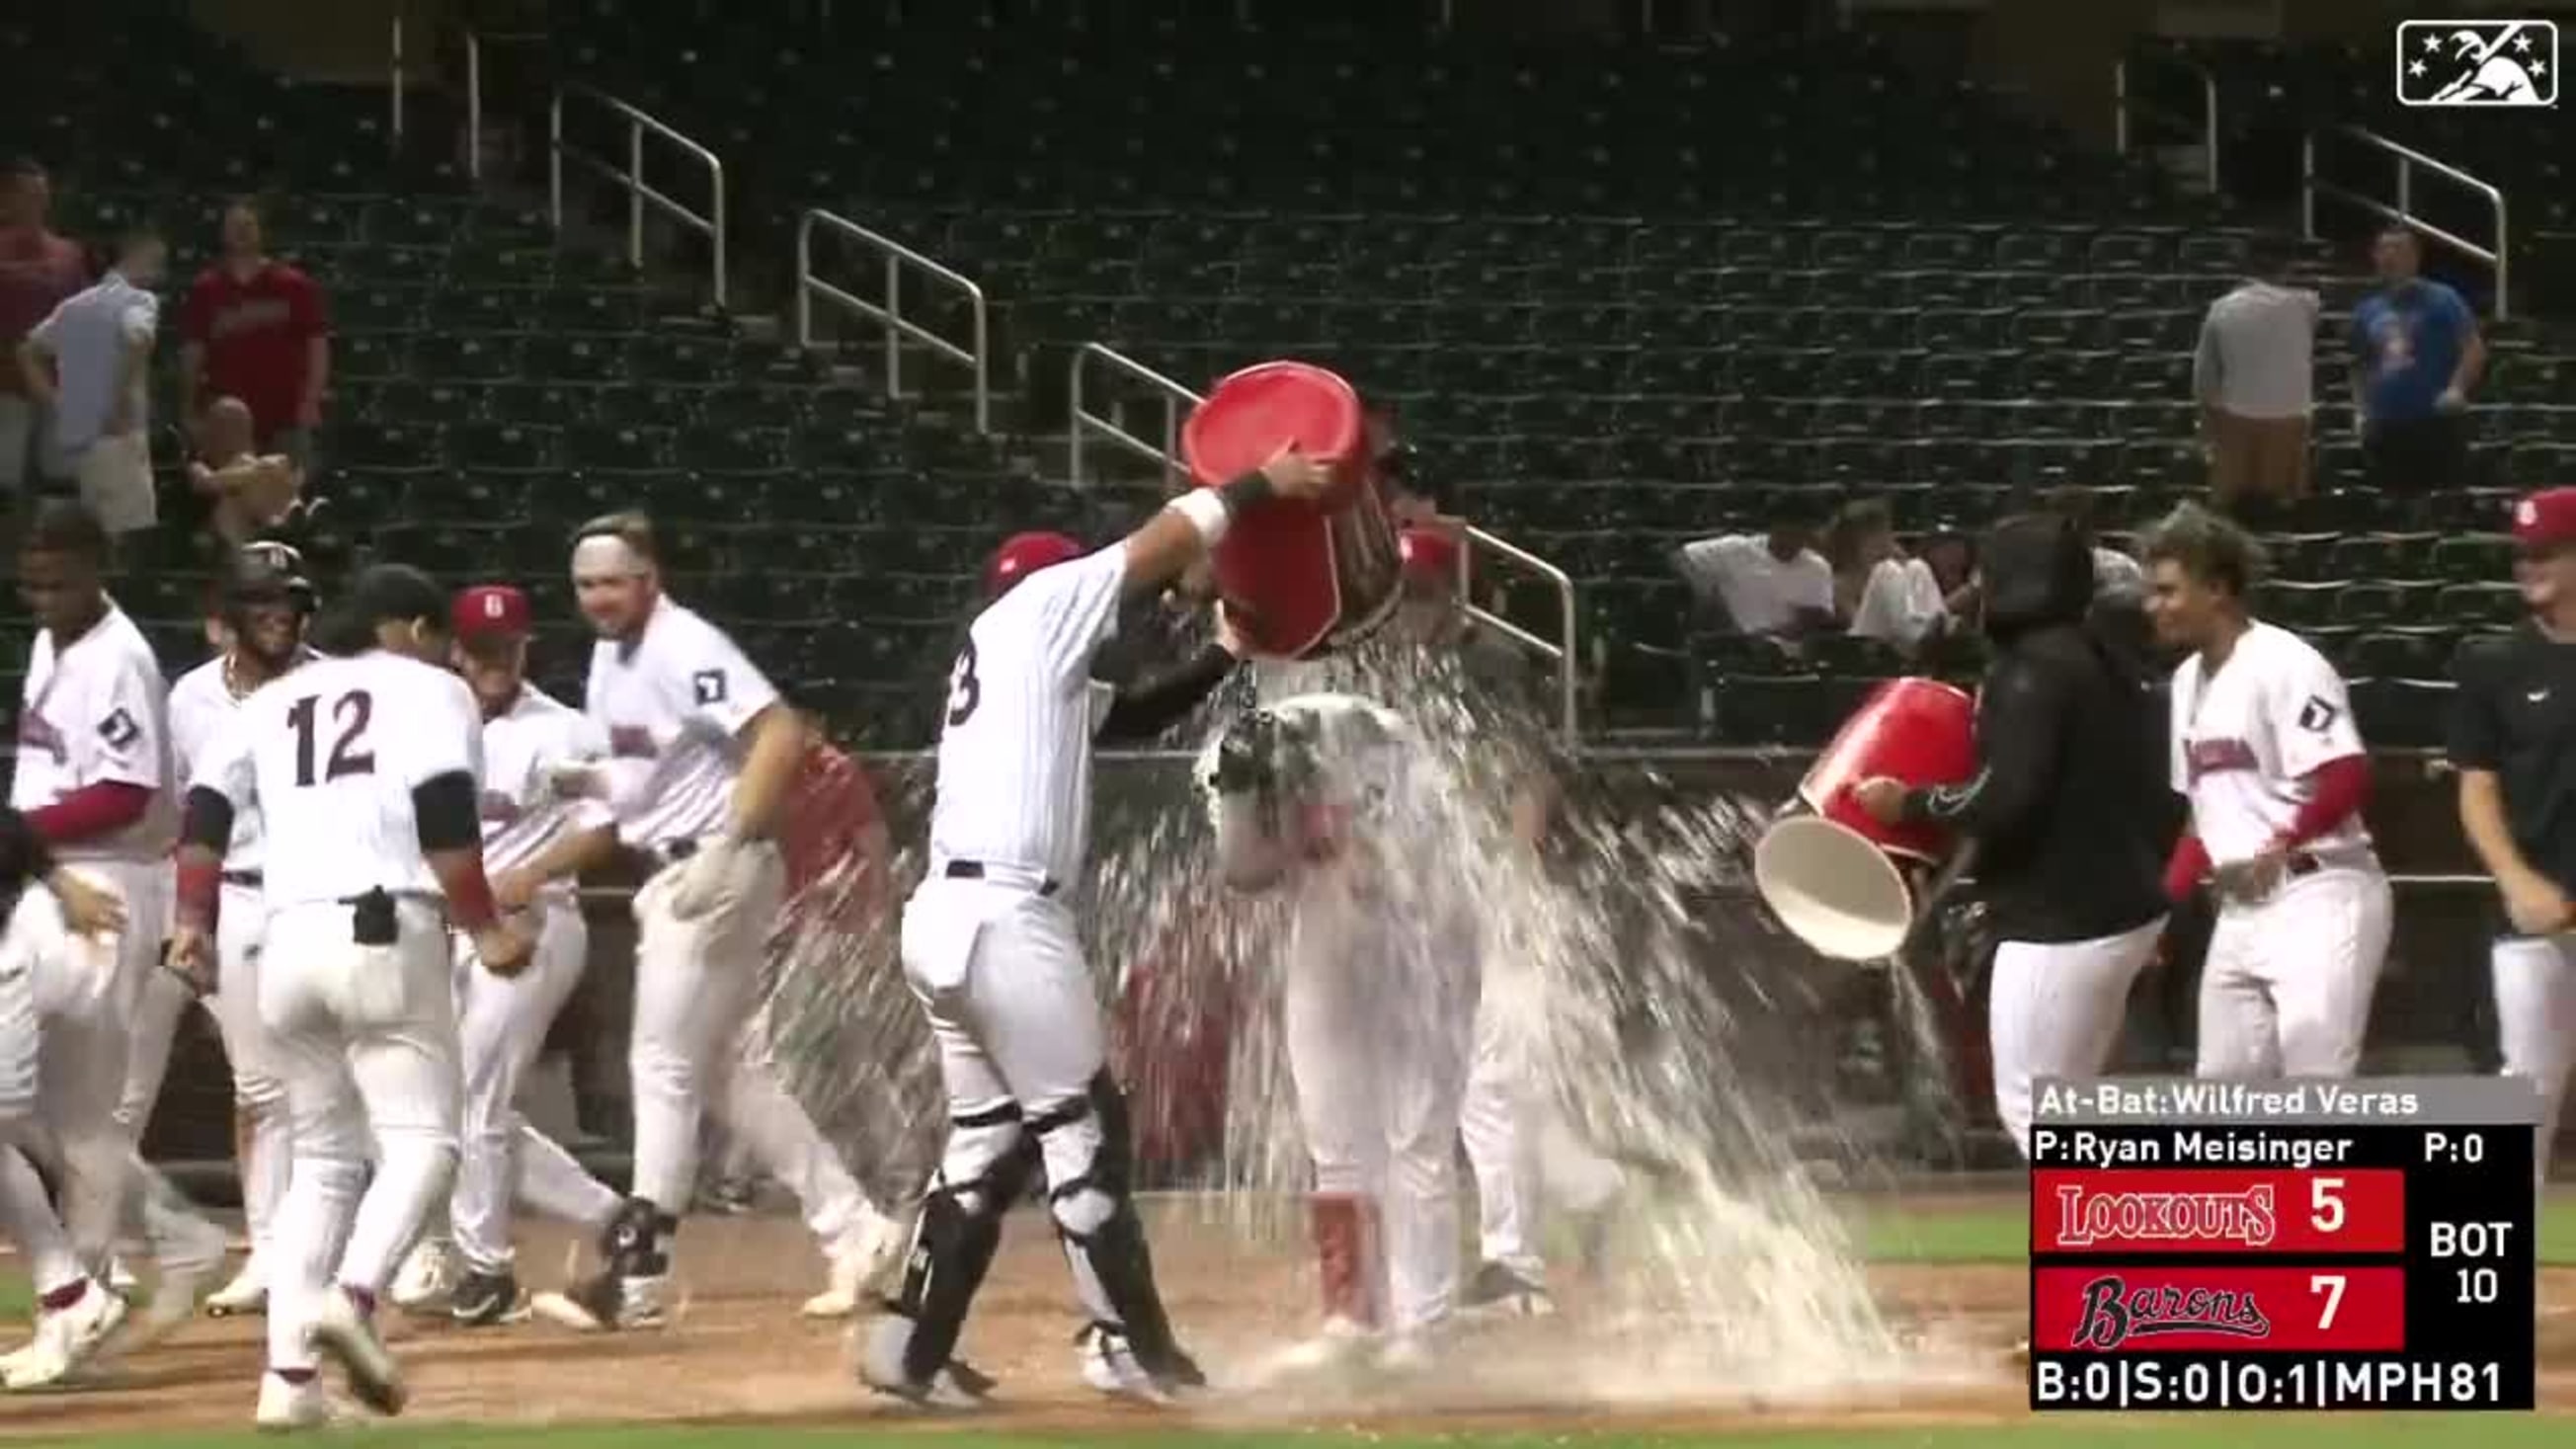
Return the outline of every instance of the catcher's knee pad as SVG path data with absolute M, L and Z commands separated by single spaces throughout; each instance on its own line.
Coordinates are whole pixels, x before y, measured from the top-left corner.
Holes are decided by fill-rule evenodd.
M 998 1249 L 1004 1215 L 1026 1190 L 1035 1164 L 1017 1104 L 1007 1104 L 952 1121 L 952 1161 L 968 1156 L 956 1150 L 956 1139 L 975 1133 L 981 1145 L 973 1156 L 985 1164 L 972 1178 L 952 1178 L 945 1166 L 934 1176 L 917 1221 L 895 1312 L 908 1322 L 900 1347 L 907 1378 L 925 1381 L 950 1360 L 968 1311 Z

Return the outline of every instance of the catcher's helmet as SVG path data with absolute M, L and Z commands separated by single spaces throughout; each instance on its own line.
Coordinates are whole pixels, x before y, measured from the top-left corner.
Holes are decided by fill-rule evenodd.
M 1079 541 L 1062 533 L 1037 531 L 1016 534 L 1005 540 L 988 560 L 983 574 L 987 597 L 997 597 L 1028 574 L 1081 556 L 1087 551 Z

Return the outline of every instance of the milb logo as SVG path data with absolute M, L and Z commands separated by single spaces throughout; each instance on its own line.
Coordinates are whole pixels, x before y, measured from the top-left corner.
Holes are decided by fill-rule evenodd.
M 2395 41 L 2396 90 L 2398 102 L 2407 107 L 2555 107 L 2559 94 L 2558 26 L 2548 19 L 2519 20 L 2408 20 L 2398 24 Z

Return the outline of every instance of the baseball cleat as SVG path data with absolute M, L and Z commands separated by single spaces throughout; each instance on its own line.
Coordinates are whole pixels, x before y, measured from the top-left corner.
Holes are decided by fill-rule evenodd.
M 1326 1319 L 1314 1336 L 1283 1351 L 1271 1361 L 1275 1371 L 1297 1374 L 1315 1373 L 1342 1369 L 1364 1361 L 1373 1355 L 1381 1336 L 1374 1330 L 1349 1318 L 1336 1315 Z
M 1486 1262 L 1470 1282 L 1462 1295 L 1459 1312 L 1464 1316 L 1481 1318 L 1553 1316 L 1557 1304 L 1544 1287 L 1501 1263 Z
M 206 1315 L 217 1318 L 260 1314 L 266 1310 L 267 1292 L 263 1269 L 255 1256 L 248 1260 L 230 1281 L 206 1298 L 200 1306 Z
M 450 1297 L 448 1312 L 453 1322 L 466 1327 L 492 1326 L 523 1321 L 531 1315 L 532 1309 L 521 1293 L 513 1272 L 506 1269 L 492 1274 L 469 1269 L 462 1276 Z
M 408 1312 L 432 1310 L 443 1304 L 455 1286 L 458 1270 L 452 1245 L 444 1240 L 422 1238 L 405 1258 L 392 1284 L 389 1296 L 394 1304 Z
M 372 1312 L 347 1287 L 336 1287 L 326 1292 L 309 1333 L 314 1347 L 340 1365 L 347 1377 L 350 1392 L 363 1404 L 381 1414 L 399 1415 L 408 1396 L 399 1366 L 375 1328 Z
M 34 1341 L 0 1362 L 0 1386 L 14 1392 L 52 1387 L 67 1380 L 100 1354 L 127 1318 L 128 1308 L 125 1300 L 95 1280 L 84 1280 L 79 1298 L 62 1308 L 41 1310 Z
M 877 1285 L 897 1268 L 908 1249 L 912 1232 L 904 1222 L 871 1209 L 827 1252 L 831 1273 L 826 1289 L 803 1302 L 800 1311 L 804 1317 L 822 1319 L 849 1319 L 868 1303 Z
M 605 1271 L 560 1292 L 538 1293 L 529 1303 L 533 1316 L 577 1331 L 596 1332 L 658 1328 L 666 1323 L 664 1301 L 669 1281 L 664 1277 L 623 1277 Z
M 317 1377 L 292 1382 L 273 1371 L 263 1374 L 254 1417 L 255 1428 L 264 1432 L 282 1432 L 329 1427 L 349 1417 Z
M 1146 1368 L 1124 1331 L 1096 1323 L 1087 1325 L 1076 1338 L 1083 1381 L 1101 1393 L 1158 1406 L 1170 1406 L 1182 1401 L 1188 1393 L 1205 1387 L 1205 1376 L 1194 1362 L 1180 1354 L 1159 1372 Z

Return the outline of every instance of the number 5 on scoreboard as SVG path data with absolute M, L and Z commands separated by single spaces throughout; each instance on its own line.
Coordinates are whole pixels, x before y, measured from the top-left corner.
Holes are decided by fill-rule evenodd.
M 2331 1234 L 2342 1230 L 2346 1220 L 2346 1211 L 2342 1195 L 2346 1179 L 2339 1177 L 2317 1177 L 2311 1179 L 2311 1224 L 2318 1233 Z
M 2332 1330 L 2348 1282 L 2346 1276 L 2341 1274 L 2317 1274 L 2310 1277 L 2309 1286 L 2312 1295 L 2321 1295 L 2325 1300 L 2316 1325 L 2320 1331 Z

